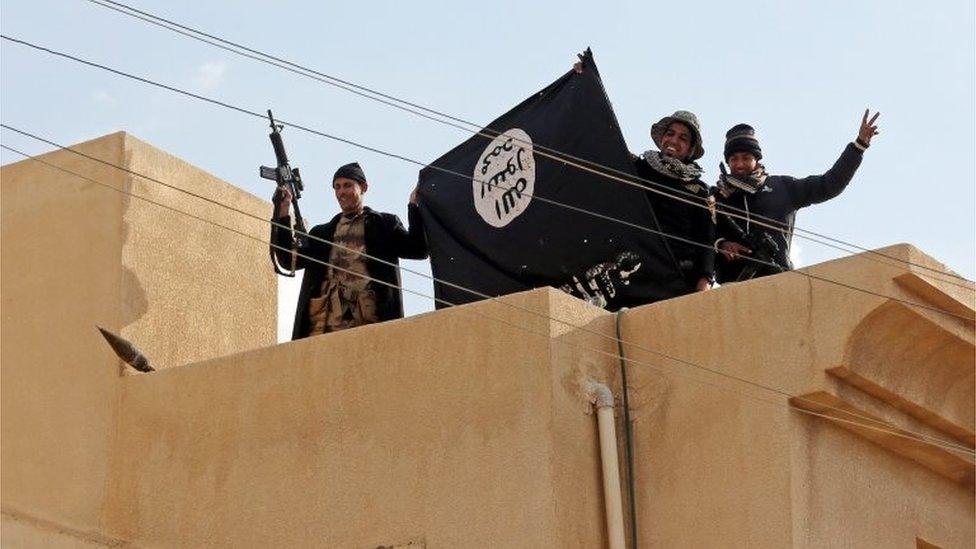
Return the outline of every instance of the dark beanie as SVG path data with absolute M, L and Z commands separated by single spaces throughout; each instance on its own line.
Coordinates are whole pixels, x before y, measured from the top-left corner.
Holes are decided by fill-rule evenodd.
M 333 181 L 341 177 L 351 179 L 363 184 L 367 182 L 364 172 L 358 163 L 354 162 L 342 166 L 338 168 L 333 177 Z
M 724 148 L 724 155 L 726 160 L 733 154 L 740 152 L 746 152 L 752 154 L 758 160 L 762 160 L 762 152 L 758 141 L 755 135 L 755 130 L 747 124 L 737 124 L 730 129 L 726 134 L 726 140 Z

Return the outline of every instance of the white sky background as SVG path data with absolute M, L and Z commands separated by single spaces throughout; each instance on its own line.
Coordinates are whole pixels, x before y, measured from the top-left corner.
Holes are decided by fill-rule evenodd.
M 502 0 L 486 3 L 361 2 L 135 1 L 131 5 L 299 63 L 484 125 L 566 71 L 579 51 L 590 45 L 627 141 L 634 153 L 650 148 L 650 122 L 679 108 L 695 111 L 704 125 L 706 182 L 715 182 L 725 130 L 743 121 L 757 127 L 769 171 L 799 176 L 826 171 L 855 132 L 864 107 L 881 110 L 881 130 L 850 187 L 839 199 L 801 211 L 796 225 L 871 248 L 909 241 L 970 279 L 974 277 L 976 178 L 976 35 L 973 0 L 937 2 L 926 7 L 908 1 L 528 3 Z M 276 116 L 428 163 L 465 139 L 467 134 L 190 40 L 81 0 L 5 0 L 0 8 L 2 32 L 262 112 L 271 107 Z M 269 198 L 273 185 L 257 177 L 257 165 L 274 163 L 266 122 L 218 108 L 3 42 L 0 46 L 1 108 L 3 122 L 70 144 L 122 129 L 257 195 Z M 301 168 L 307 185 L 302 211 L 314 223 L 322 223 L 339 211 L 327 183 L 337 165 L 360 161 L 371 183 L 366 203 L 405 218 L 407 200 L 419 167 L 286 128 L 285 139 L 292 164 Z M 798 240 L 805 266 L 843 255 L 816 243 Z M 3 143 L 37 154 L 50 149 L 4 130 Z M 403 273 L 406 287 L 432 296 L 431 282 Z M 429 300 L 407 294 L 407 314 L 433 309 Z M 285 334 L 290 333 L 291 313 L 282 313 Z M 427 261 L 404 264 L 429 273 Z M 21 159 L 3 151 L 3 164 Z M 293 308 L 292 295 L 281 305 Z

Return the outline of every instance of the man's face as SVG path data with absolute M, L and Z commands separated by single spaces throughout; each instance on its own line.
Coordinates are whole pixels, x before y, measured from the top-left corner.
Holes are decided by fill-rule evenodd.
M 672 122 L 665 131 L 661 139 L 661 153 L 685 162 L 690 155 L 694 144 L 694 135 L 688 126 L 679 122 Z
M 748 152 L 736 152 L 728 157 L 727 162 L 732 174 L 736 176 L 747 176 L 757 169 L 758 162 L 755 156 Z
M 368 187 L 367 183 L 360 183 L 353 179 L 342 177 L 338 177 L 333 182 L 333 187 L 336 197 L 338 203 L 342 212 L 347 214 L 359 212 L 363 206 L 363 196 Z

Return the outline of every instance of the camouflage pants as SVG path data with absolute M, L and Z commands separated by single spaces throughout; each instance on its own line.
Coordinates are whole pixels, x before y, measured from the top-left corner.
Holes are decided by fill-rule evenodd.
M 376 298 L 375 292 L 371 288 L 360 289 L 348 288 L 330 279 L 325 285 L 323 293 L 320 297 L 310 299 L 308 311 L 311 329 L 309 335 L 315 335 L 338 331 L 363 325 L 378 322 Z

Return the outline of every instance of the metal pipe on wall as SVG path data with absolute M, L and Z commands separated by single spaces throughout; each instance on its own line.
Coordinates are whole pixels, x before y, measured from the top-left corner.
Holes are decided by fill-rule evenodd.
M 609 545 L 610 549 L 626 549 L 622 503 L 622 495 L 619 472 L 614 413 L 614 399 L 612 393 L 607 385 L 594 381 L 589 381 L 588 391 L 597 413 L 599 435 L 600 443 L 605 507 Z

